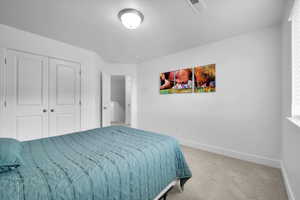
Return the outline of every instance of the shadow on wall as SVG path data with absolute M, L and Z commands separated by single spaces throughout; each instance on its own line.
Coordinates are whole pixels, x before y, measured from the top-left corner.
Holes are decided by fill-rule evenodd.
M 115 75 L 111 76 L 111 122 L 118 122 L 125 123 L 125 106 L 126 102 L 125 86 L 125 76 L 119 75 Z
M 125 121 L 125 112 L 124 108 L 120 105 L 120 103 L 116 101 L 112 101 L 111 104 L 111 122 L 120 122 L 124 123 Z

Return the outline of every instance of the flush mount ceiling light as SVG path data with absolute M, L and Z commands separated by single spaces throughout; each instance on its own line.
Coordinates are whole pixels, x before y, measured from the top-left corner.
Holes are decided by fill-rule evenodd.
M 127 8 L 122 10 L 121 10 L 118 15 L 119 18 L 123 25 L 128 29 L 135 29 L 139 27 L 143 21 L 144 19 L 144 15 L 139 11 L 135 9 Z

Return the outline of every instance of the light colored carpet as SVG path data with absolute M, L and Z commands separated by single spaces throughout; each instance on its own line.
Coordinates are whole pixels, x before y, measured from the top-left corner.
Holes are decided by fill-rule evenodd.
M 182 147 L 184 154 L 194 176 L 186 183 L 183 193 L 179 193 L 177 189 L 173 189 L 168 196 L 168 200 L 288 200 L 280 170 L 239 160 L 207 152 L 186 147 Z

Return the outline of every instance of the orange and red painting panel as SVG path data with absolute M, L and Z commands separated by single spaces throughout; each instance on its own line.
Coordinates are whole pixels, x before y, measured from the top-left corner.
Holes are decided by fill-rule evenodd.
M 210 92 L 215 92 L 216 90 L 216 68 L 215 64 L 209 64 L 211 65 L 199 66 L 195 67 L 194 70 L 194 91 L 195 93 Z

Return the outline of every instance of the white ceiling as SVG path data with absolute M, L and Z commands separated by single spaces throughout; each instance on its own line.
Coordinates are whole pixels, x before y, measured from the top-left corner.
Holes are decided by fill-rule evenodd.
M 264 27 L 278 24 L 281 20 L 285 0 L 206 0 L 208 8 L 199 14 L 194 13 L 185 0 L 0 0 L 0 23 L 4 24 L 52 38 L 84 48 L 96 51 L 107 61 L 125 63 L 136 63 L 156 57 L 165 55 L 213 41 L 219 40 L 236 35 Z M 141 11 L 145 15 L 145 19 L 141 27 L 136 30 L 127 30 L 122 26 L 117 17 L 118 12 L 124 8 L 135 8 Z

